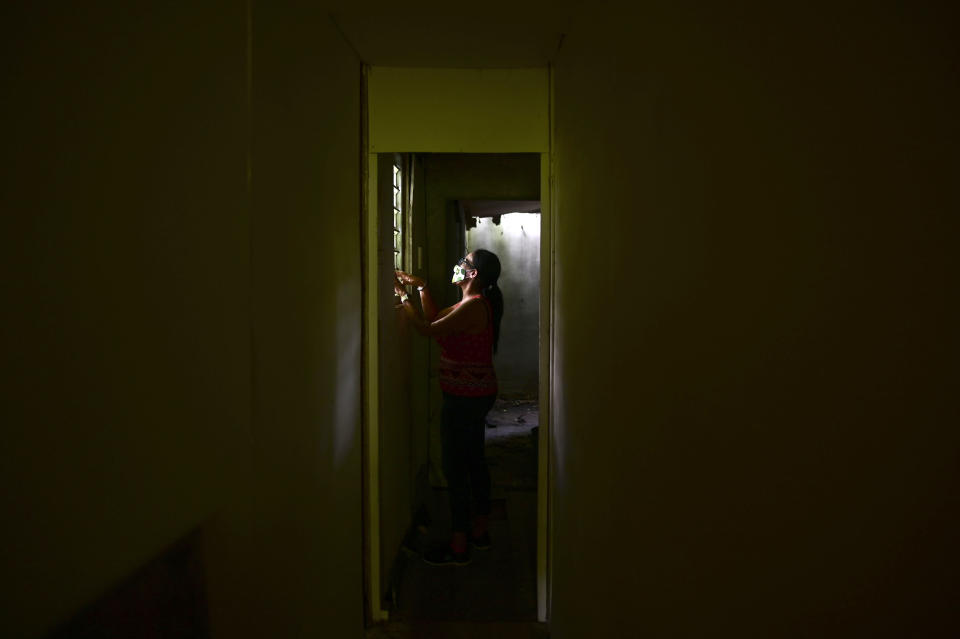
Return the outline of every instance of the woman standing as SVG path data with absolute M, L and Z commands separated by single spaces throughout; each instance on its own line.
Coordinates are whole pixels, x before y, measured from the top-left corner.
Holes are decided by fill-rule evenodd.
M 468 543 L 481 550 L 490 548 L 488 521 L 490 505 L 490 479 L 484 455 L 485 417 L 495 401 L 498 387 L 492 357 L 497 347 L 504 300 L 497 284 L 501 268 L 499 260 L 492 252 L 479 249 L 458 260 L 453 270 L 452 283 L 461 288 L 461 301 L 438 312 L 424 280 L 401 271 L 396 272 L 395 293 L 400 297 L 402 306 L 419 333 L 436 339 L 441 348 L 439 375 L 443 397 L 441 430 L 443 465 L 449 488 L 453 536 L 450 545 L 424 552 L 424 561 L 434 565 L 465 565 L 470 562 Z M 423 315 L 409 299 L 403 285 L 415 286 L 420 294 Z M 475 515 L 468 535 L 469 499 L 471 492 L 475 501 Z

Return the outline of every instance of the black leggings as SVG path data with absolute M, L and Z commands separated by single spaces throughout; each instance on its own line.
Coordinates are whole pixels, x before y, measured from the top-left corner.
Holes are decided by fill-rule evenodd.
M 484 455 L 485 417 L 494 404 L 496 395 L 481 397 L 464 397 L 444 393 L 442 409 L 442 447 L 443 465 L 449 488 L 453 532 L 466 532 L 469 515 L 469 504 L 471 491 L 476 504 L 475 514 L 483 516 L 490 513 L 490 478 Z

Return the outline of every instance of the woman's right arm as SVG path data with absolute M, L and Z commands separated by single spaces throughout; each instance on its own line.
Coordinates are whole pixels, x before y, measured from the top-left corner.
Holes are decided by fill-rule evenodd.
M 438 311 L 435 303 L 426 284 L 424 283 L 423 287 L 420 291 L 420 297 L 425 316 L 431 322 L 437 319 Z

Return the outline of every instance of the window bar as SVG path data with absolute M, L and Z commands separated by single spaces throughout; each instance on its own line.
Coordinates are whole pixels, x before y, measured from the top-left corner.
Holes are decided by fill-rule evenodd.
M 402 182 L 401 168 L 395 164 L 393 167 L 393 187 L 394 191 L 393 204 L 393 237 L 394 269 L 400 269 L 402 261 Z

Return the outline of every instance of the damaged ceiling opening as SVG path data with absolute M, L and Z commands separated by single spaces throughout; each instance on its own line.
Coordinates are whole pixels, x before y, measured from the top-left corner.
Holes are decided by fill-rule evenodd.
M 460 200 L 459 207 L 463 217 L 466 229 L 476 228 L 478 218 L 491 217 L 494 225 L 500 225 L 502 215 L 510 213 L 541 213 L 541 201 L 533 200 Z

